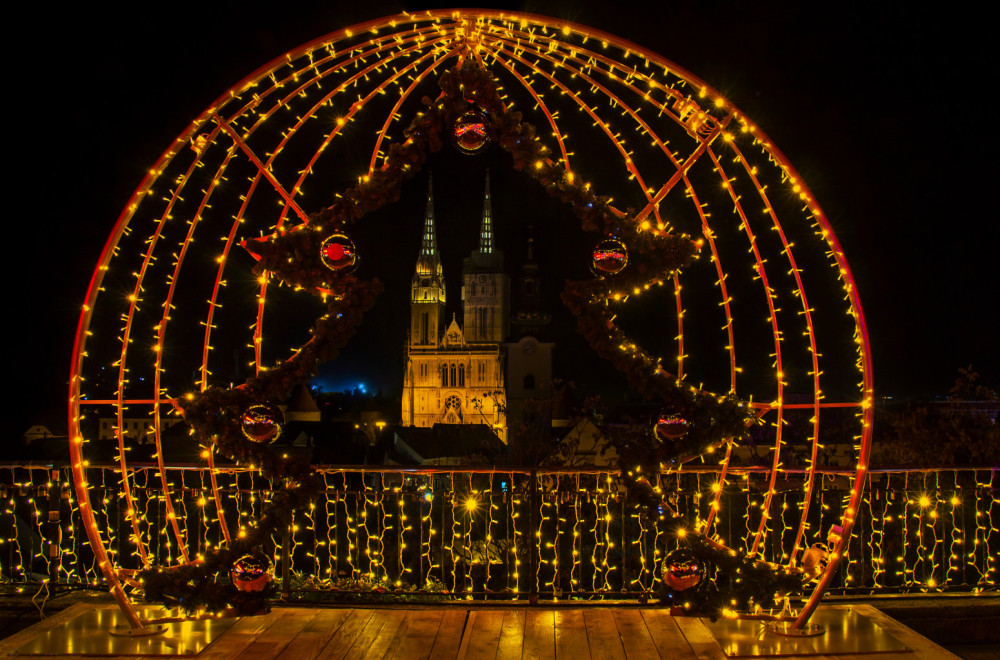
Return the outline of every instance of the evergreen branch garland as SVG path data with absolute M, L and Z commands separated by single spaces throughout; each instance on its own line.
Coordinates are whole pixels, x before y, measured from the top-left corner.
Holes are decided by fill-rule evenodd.
M 659 285 L 695 259 L 700 242 L 634 221 L 549 157 L 533 126 L 502 102 L 491 74 L 468 60 L 463 66 L 446 71 L 439 80 L 441 94 L 434 100 L 424 97 L 425 110 L 417 114 L 405 131 L 406 141 L 390 146 L 383 166 L 353 187 L 340 194 L 331 206 L 310 216 L 308 222 L 242 244 L 259 261 L 254 270 L 258 275 L 270 273 L 285 283 L 334 298 L 312 328 L 313 337 L 288 360 L 232 389 L 212 387 L 174 403 L 195 434 L 233 459 L 255 465 L 277 486 L 261 520 L 227 547 L 208 553 L 189 565 L 140 572 L 146 598 L 180 605 L 188 611 L 233 607 L 248 613 L 264 607 L 274 588 L 252 594 L 240 593 L 227 579 L 235 560 L 267 541 L 273 532 L 288 524 L 293 512 L 321 495 L 323 485 L 306 458 L 250 441 L 241 434 L 241 415 L 250 405 L 283 399 L 314 375 L 319 362 L 333 358 L 352 336 L 382 287 L 377 280 L 368 282 L 326 269 L 319 257 L 321 244 L 330 234 L 342 232 L 365 215 L 399 198 L 402 182 L 423 168 L 429 153 L 440 151 L 455 120 L 473 106 L 488 114 L 487 135 L 512 156 L 514 170 L 523 171 L 543 186 L 547 193 L 571 207 L 584 231 L 617 236 L 630 246 L 630 266 L 617 277 L 567 283 L 561 299 L 578 318 L 578 329 L 595 351 L 627 374 L 631 386 L 684 416 L 693 425 L 684 440 L 666 446 L 645 436 L 619 439 L 623 482 L 651 517 L 665 517 L 668 528 L 679 534 L 684 522 L 675 516 L 643 474 L 654 474 L 679 458 L 746 436 L 749 413 L 733 395 L 717 396 L 681 384 L 615 326 L 609 308 L 615 299 L 627 298 L 632 289 Z M 751 602 L 767 606 L 778 592 L 800 586 L 799 575 L 775 570 L 740 553 L 723 548 L 703 536 L 689 531 L 685 536 L 697 556 L 729 576 L 724 599 L 746 609 Z M 683 593 L 690 609 L 717 614 L 725 602 L 709 580 L 702 588 Z
M 803 585 L 802 572 L 795 569 L 772 565 L 748 555 L 744 549 L 730 549 L 698 532 L 691 531 L 682 517 L 677 515 L 645 475 L 650 474 L 657 475 L 658 471 L 650 472 L 639 467 L 629 470 L 622 466 L 622 478 L 627 486 L 629 496 L 643 508 L 648 519 L 657 520 L 666 535 L 681 539 L 705 568 L 706 577 L 717 569 L 718 575 L 715 582 L 705 577 L 697 587 L 681 591 L 675 591 L 665 584 L 661 584 L 659 597 L 662 602 L 691 615 L 707 616 L 715 620 L 724 610 L 750 612 L 756 607 L 773 608 L 780 597 L 801 593 Z M 635 458 L 634 454 L 619 457 L 624 461 Z

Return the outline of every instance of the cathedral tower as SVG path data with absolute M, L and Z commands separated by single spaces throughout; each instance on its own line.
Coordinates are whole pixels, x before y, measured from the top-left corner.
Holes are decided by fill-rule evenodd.
M 499 343 L 505 341 L 509 333 L 510 285 L 509 277 L 504 273 L 503 253 L 494 247 L 493 225 L 488 172 L 487 171 L 483 211 L 479 240 L 479 248 L 464 260 L 462 293 L 464 333 L 466 341 L 473 343 Z
M 437 347 L 443 327 L 445 315 L 446 291 L 441 261 L 437 249 L 436 232 L 434 220 L 432 180 L 429 176 L 427 201 L 421 247 L 411 285 L 411 324 L 409 346 L 414 347 Z

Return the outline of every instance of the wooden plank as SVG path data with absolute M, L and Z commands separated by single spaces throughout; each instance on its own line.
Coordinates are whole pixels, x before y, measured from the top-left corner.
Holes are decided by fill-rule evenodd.
M 339 658 L 341 657 L 348 660 L 361 660 L 367 657 L 370 648 L 376 641 L 380 633 L 388 621 L 384 610 L 368 610 L 368 620 L 348 639 L 344 636 L 345 643 L 342 648 L 342 656 L 333 656 Z
M 500 638 L 496 656 L 497 660 L 519 660 L 522 656 L 524 641 L 525 619 L 526 615 L 523 610 L 507 611 L 504 615 Z
M 851 605 L 856 612 L 871 619 L 913 651 L 908 657 L 923 660 L 935 660 L 939 659 L 946 660 L 958 659 L 959 657 L 917 633 L 908 627 L 885 614 L 871 605 Z
M 374 638 L 365 645 L 364 652 L 361 656 L 365 660 L 380 660 L 386 656 L 402 626 L 407 613 L 403 610 L 376 610 L 371 619 L 380 619 L 381 624 Z M 403 628 L 403 633 L 407 629 Z
M 461 658 L 563 658 L 567 660 L 656 658 L 722 660 L 726 658 L 708 628 L 697 618 L 669 616 L 664 610 L 617 608 L 561 610 L 509 609 L 501 610 L 429 609 L 334 609 L 279 608 L 267 615 L 242 618 L 200 654 L 198 660 L 311 660 L 315 658 L 434 658 L 438 660 Z M 914 651 L 878 654 L 879 660 L 954 660 L 958 658 L 870 605 L 854 605 L 856 612 L 869 618 Z M 0 642 L 0 655 L 8 654 L 37 636 L 60 626 L 96 606 L 80 602 Z M 859 655 L 826 655 L 816 659 L 845 660 Z
M 331 660 L 349 657 L 348 653 L 356 643 L 360 633 L 370 621 L 373 614 L 373 610 L 356 609 L 351 611 L 349 615 L 329 641 L 316 657 L 318 659 Z
M 658 653 L 650 632 L 647 628 L 639 610 L 630 608 L 613 611 L 613 617 L 627 658 L 634 660 L 646 660 L 657 657 Z
M 441 621 L 434 643 L 429 656 L 430 660 L 453 660 L 460 657 L 459 652 L 465 637 L 467 626 L 467 618 L 471 616 L 467 610 L 449 609 L 444 612 Z
M 556 659 L 555 640 L 554 612 L 550 610 L 533 610 L 526 613 L 524 629 L 524 641 L 522 653 L 522 658 L 527 660 Z
M 598 609 L 585 611 L 584 616 L 591 654 L 595 658 L 606 658 L 616 660 L 626 660 L 626 655 L 613 616 L 612 609 Z
M 685 658 L 694 657 L 694 653 L 675 620 L 665 609 L 642 609 L 641 614 L 660 658 Z
M 589 645 L 586 626 L 582 609 L 574 610 L 558 610 L 554 612 L 554 621 L 556 652 L 556 660 L 591 660 L 592 656 Z
M 496 655 L 502 630 L 504 612 L 495 610 L 480 610 L 470 613 L 466 629 L 467 644 L 463 639 L 464 654 L 460 653 L 458 658 L 464 658 L 468 660 L 493 659 Z
M 351 613 L 351 609 L 322 609 L 316 615 L 295 638 L 291 640 L 279 656 L 279 660 L 303 660 L 316 657 Z
M 466 656 L 472 636 L 472 631 L 475 626 L 477 616 L 477 612 L 474 611 L 468 612 L 460 646 L 456 656 L 457 660 L 463 660 Z
M 199 660 L 227 660 L 238 657 L 256 638 L 262 634 L 282 616 L 279 611 L 275 610 L 268 614 L 241 618 L 217 640 L 213 642 L 198 655 Z
M 407 611 L 402 625 L 392 645 L 385 656 L 390 659 L 407 660 L 419 658 L 423 659 L 430 658 L 445 612 L 438 610 L 413 610 Z
M 275 623 L 270 626 L 260 635 L 237 657 L 241 660 L 273 660 L 279 656 L 284 649 L 315 617 L 317 613 L 315 610 L 304 610 L 299 608 L 276 611 L 279 615 Z
M 386 622 L 385 612 L 382 610 L 372 610 L 369 620 L 366 623 L 356 634 L 351 647 L 345 654 L 345 658 L 352 660 L 359 660 L 365 657 L 369 648 L 375 641 Z
M 712 634 L 700 619 L 692 617 L 681 617 L 674 618 L 687 641 L 694 656 L 700 660 L 726 660 L 726 656 Z

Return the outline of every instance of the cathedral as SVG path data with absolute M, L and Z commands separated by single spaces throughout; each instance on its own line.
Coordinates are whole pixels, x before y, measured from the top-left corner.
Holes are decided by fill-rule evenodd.
M 504 272 L 503 253 L 494 246 L 493 225 L 488 173 L 487 172 L 479 245 L 463 262 L 462 287 L 462 325 L 454 316 L 448 321 L 445 316 L 446 289 L 441 261 L 438 253 L 434 217 L 432 184 L 429 185 L 421 246 L 411 286 L 411 316 L 406 350 L 401 422 L 404 426 L 431 427 L 435 424 L 487 424 L 502 442 L 507 443 L 506 390 L 504 377 L 505 341 L 509 332 L 510 304 L 510 279 Z

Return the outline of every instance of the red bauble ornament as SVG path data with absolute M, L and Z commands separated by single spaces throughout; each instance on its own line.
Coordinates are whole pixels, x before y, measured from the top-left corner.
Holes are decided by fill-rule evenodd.
M 598 276 L 619 274 L 626 266 L 628 261 L 627 249 L 623 242 L 614 237 L 609 237 L 595 247 L 592 256 L 592 270 Z
M 246 555 L 235 562 L 230 574 L 232 582 L 240 592 L 261 592 L 272 581 L 271 568 L 271 561 L 261 552 Z
M 324 265 L 332 271 L 348 274 L 355 270 L 359 262 L 354 243 L 344 234 L 334 234 L 323 241 L 320 250 L 320 258 Z
M 251 441 L 262 443 L 272 443 L 281 435 L 281 427 L 284 421 L 282 412 L 278 407 L 270 404 L 258 404 L 250 407 L 243 413 L 241 428 L 244 435 Z
M 703 579 L 705 572 L 704 566 L 691 550 L 684 548 L 680 548 L 668 554 L 662 563 L 661 576 L 664 583 L 671 589 L 675 591 L 683 591 L 697 586 Z
M 691 425 L 688 421 L 678 414 L 661 413 L 658 417 L 654 429 L 656 439 L 663 441 L 671 441 L 679 439 L 688 433 Z
M 473 155 L 483 151 L 491 142 L 487 129 L 488 123 L 488 114 L 480 109 L 474 109 L 466 112 L 457 119 L 452 128 L 452 140 L 456 148 L 464 154 Z

